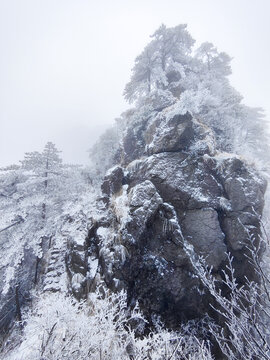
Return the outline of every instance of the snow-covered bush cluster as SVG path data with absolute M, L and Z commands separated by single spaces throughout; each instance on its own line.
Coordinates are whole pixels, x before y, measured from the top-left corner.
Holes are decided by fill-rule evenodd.
M 260 244 L 255 244 L 255 239 L 251 236 L 248 256 L 249 261 L 254 267 L 256 273 L 259 278 L 259 282 L 251 281 L 246 277 L 246 284 L 239 284 L 236 279 L 232 256 L 227 253 L 228 264 L 223 272 L 224 277 L 222 281 L 225 286 L 227 294 L 221 291 L 220 284 L 220 279 L 217 279 L 211 268 L 207 266 L 204 258 L 196 256 L 192 247 L 186 244 L 186 250 L 190 257 L 197 275 L 213 297 L 216 305 L 212 306 L 215 312 L 220 316 L 224 323 L 223 326 L 212 323 L 210 323 L 208 328 L 225 359 L 270 359 L 270 334 L 269 330 L 270 318 L 270 294 L 269 286 L 270 282 L 269 271 L 269 265 L 262 265 L 259 252 L 263 248 L 268 247 L 266 256 L 269 256 L 269 240 L 266 233 L 260 240 Z
M 194 323 L 184 326 L 179 332 L 167 331 L 156 321 L 156 330 L 143 337 L 141 336 L 146 322 L 136 305 L 132 310 L 128 309 L 126 301 L 126 294 L 122 292 L 115 294 L 99 290 L 95 293 L 90 294 L 87 301 L 77 303 L 73 298 L 62 293 L 40 295 L 35 302 L 34 310 L 24 318 L 25 328 L 18 347 L 13 351 L 14 344 L 11 339 L 6 345 L 4 356 L 8 360 L 37 360 L 44 359 L 48 360 L 73 359 L 83 360 L 90 359 L 102 360 L 135 359 L 168 359 L 186 358 L 192 360 L 199 359 L 212 360 L 208 343 L 196 337 L 196 328 L 200 327 Z

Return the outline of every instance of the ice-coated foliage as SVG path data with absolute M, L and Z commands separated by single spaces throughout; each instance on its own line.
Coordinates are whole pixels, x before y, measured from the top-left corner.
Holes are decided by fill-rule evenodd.
M 6 255 L 0 259 L 0 265 L 5 284 L 2 295 L 7 293 L 16 271 L 25 255 L 25 249 L 29 250 L 36 256 L 42 258 L 42 242 L 44 238 L 49 238 L 55 235 L 65 221 L 65 218 L 70 211 L 70 205 L 74 210 L 78 201 L 83 201 L 82 198 L 88 195 L 90 200 L 92 196 L 92 187 L 89 183 L 87 170 L 84 170 L 77 166 L 73 166 L 63 165 L 61 160 L 58 156 L 58 152 L 52 143 L 48 143 L 42 153 L 35 152 L 26 154 L 21 167 L 14 169 L 0 170 L 0 209 L 1 213 L 0 222 L 0 251 Z
M 163 23 L 159 28 L 152 36 L 153 40 L 147 45 L 143 51 L 135 60 L 135 65 L 132 71 L 132 76 L 130 81 L 126 86 L 124 93 L 126 99 L 131 102 L 143 96 L 148 96 L 151 92 L 159 89 L 163 90 L 168 87 L 170 83 L 174 82 L 179 79 L 184 72 L 184 68 L 183 66 L 186 62 L 194 41 L 186 29 L 186 25 L 179 25 L 173 28 L 167 28 Z
M 269 168 L 269 135 L 266 130 L 267 124 L 261 110 L 245 106 L 242 102 L 242 97 L 231 85 L 229 79 L 231 72 L 231 59 L 225 52 L 219 52 L 212 43 L 206 42 L 197 47 L 194 46 L 195 42 L 190 35 L 185 24 L 170 28 L 162 24 L 159 29 L 153 34 L 149 43 L 135 60 L 135 64 L 132 70 L 132 75 L 124 90 L 124 96 L 130 103 L 135 103 L 135 107 L 132 111 L 123 115 L 124 119 L 123 123 L 128 127 L 130 123 L 135 124 L 139 116 L 143 121 L 142 112 L 147 111 L 159 111 L 174 104 L 174 111 L 183 114 L 188 112 L 212 129 L 216 137 L 218 149 L 243 155 L 250 161 L 255 159 L 260 168 Z M 118 135 L 118 139 L 116 139 L 113 128 L 103 135 L 92 151 L 92 157 L 102 173 L 103 164 L 107 168 L 114 164 L 116 151 L 121 145 L 121 132 L 125 135 L 124 128 Z M 108 146 L 108 140 L 114 138 L 114 146 Z M 98 153 L 107 155 L 106 159 Z
M 110 128 L 101 136 L 99 140 L 89 151 L 92 164 L 94 170 L 94 174 L 95 178 L 100 179 L 105 175 L 106 170 L 110 168 L 114 164 L 117 162 L 115 158 L 117 150 L 119 146 L 120 136 L 120 132 L 119 128 L 116 124 Z
M 62 359 L 70 360 L 75 358 L 79 360 L 88 359 L 98 360 L 139 359 L 150 359 L 163 360 L 186 358 L 193 360 L 200 358 L 206 360 L 212 359 L 209 349 L 209 344 L 196 337 L 196 325 L 191 323 L 187 326 L 183 326 L 180 332 L 168 332 L 156 321 L 156 331 L 142 338 L 135 335 L 142 332 L 146 323 L 137 306 L 131 311 L 127 306 L 126 295 L 123 291 L 117 294 L 99 290 L 95 293 L 90 294 L 88 300 L 84 302 L 77 302 L 72 298 L 61 293 L 40 295 L 40 299 L 36 301 L 34 310 L 24 318 L 25 326 L 20 345 L 13 350 L 14 343 L 6 346 L 4 355 L 6 360 L 36 360 L 45 359 L 49 360 Z
M 262 265 L 258 249 L 267 248 L 267 256 L 269 256 L 269 239 L 266 232 L 260 239 L 260 244 L 258 245 L 252 235 L 250 235 L 250 243 L 248 247 L 249 253 L 246 255 L 260 279 L 260 282 L 249 281 L 249 274 L 246 274 L 246 284 L 239 284 L 235 276 L 234 259 L 230 254 L 227 254 L 227 265 L 222 275 L 222 279 L 217 277 L 207 265 L 204 258 L 196 256 L 193 247 L 186 243 L 185 250 L 188 253 L 197 275 L 213 297 L 216 305 L 212 305 L 213 309 L 217 312 L 223 321 L 223 326 L 213 323 L 209 324 L 209 329 L 218 345 L 225 359 L 231 360 L 260 359 L 270 360 L 270 334 L 269 330 L 270 318 L 269 265 Z M 224 285 L 226 290 L 221 291 L 221 284 Z
M 43 174 L 47 172 L 51 173 L 56 171 L 57 169 L 61 168 L 62 163 L 62 159 L 59 157 L 60 151 L 57 150 L 56 146 L 52 142 L 48 142 L 45 146 L 43 151 L 40 153 L 36 151 L 32 152 L 25 153 L 24 161 L 23 159 L 21 162 L 23 169 L 33 170 L 36 174 Z

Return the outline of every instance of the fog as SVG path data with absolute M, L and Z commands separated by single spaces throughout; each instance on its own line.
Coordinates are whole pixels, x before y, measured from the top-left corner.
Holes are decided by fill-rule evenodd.
M 244 97 L 244 101 L 247 105 L 265 108 L 267 118 L 270 113 L 269 97 L 270 91 L 270 53 L 269 46 L 270 24 L 269 20 L 270 4 L 268 0 L 228 0 L 224 1 L 208 0 L 127 1 L 53 0 L 0 0 L 0 166 L 18 162 L 27 151 L 41 151 L 47 141 L 53 141 L 63 153 L 63 159 L 67 162 L 87 164 L 89 160 L 87 151 L 106 127 L 113 123 L 114 119 L 129 106 L 122 97 L 124 86 L 129 79 L 134 60 L 149 40 L 149 37 L 162 22 L 168 27 L 187 22 L 189 31 L 198 44 L 204 41 L 214 42 L 219 51 L 224 51 L 234 58 L 232 64 L 233 72 L 231 82 Z

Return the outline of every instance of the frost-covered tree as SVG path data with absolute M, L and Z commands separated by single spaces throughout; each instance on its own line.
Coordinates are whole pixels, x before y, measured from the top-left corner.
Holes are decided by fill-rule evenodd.
M 155 81 L 157 81 L 159 65 L 159 60 L 156 47 L 154 42 L 151 42 L 135 60 L 135 63 L 131 80 L 126 86 L 124 91 L 124 95 L 126 99 L 130 102 L 132 102 L 142 95 L 148 95 L 155 86 Z
M 105 172 L 111 167 L 117 163 L 116 157 L 117 151 L 119 147 L 119 143 L 121 134 L 121 130 L 117 122 L 111 128 L 107 129 L 104 134 L 101 135 L 99 139 L 92 147 L 89 151 L 90 158 L 92 162 L 95 172 L 94 176 L 98 179 L 104 176 Z
M 158 51 L 159 62 L 161 69 L 163 73 L 166 77 L 168 82 L 172 76 L 171 72 L 173 72 L 175 77 L 181 77 L 181 68 L 177 65 L 181 64 L 183 66 L 187 64 L 190 60 L 190 56 L 192 48 L 195 42 L 190 35 L 186 29 L 188 25 L 182 24 L 172 28 L 167 28 L 163 23 L 155 32 L 152 36 L 156 44 Z
M 48 142 L 45 146 L 43 151 L 40 153 L 36 151 L 26 153 L 24 158 L 21 162 L 22 168 L 33 172 L 36 177 L 36 183 L 43 187 L 44 191 L 44 196 L 46 197 L 48 193 L 52 188 L 55 182 L 55 178 L 61 174 L 62 166 L 62 160 L 59 156 L 60 152 L 52 142 Z M 45 218 L 46 214 L 46 200 L 42 204 L 42 217 Z
M 48 143 L 42 153 L 37 152 L 27 153 L 25 157 L 21 162 L 22 167 L 9 168 L 0 170 L 0 250 L 5 252 L 5 257 L 0 258 L 0 266 L 3 278 L 6 284 L 2 292 L 3 297 L 10 291 L 10 287 L 21 262 L 25 255 L 25 251 L 32 253 L 39 259 L 42 255 L 42 244 L 57 233 L 62 223 L 65 216 L 65 208 L 70 206 L 70 202 L 74 206 L 84 194 L 89 194 L 92 190 L 88 177 L 88 170 L 80 167 L 62 164 L 62 161 L 59 156 L 59 152 L 52 143 Z
M 59 155 L 61 153 L 52 142 L 48 142 L 45 146 L 43 151 L 41 153 L 36 151 L 30 152 L 25 153 L 24 159 L 21 162 L 22 168 L 28 170 L 32 171 L 38 175 L 44 176 L 45 180 L 51 175 L 57 173 L 62 167 L 62 160 Z M 43 184 L 48 185 L 48 182 Z
M 266 162 L 269 151 L 269 136 L 266 130 L 267 126 L 265 118 L 255 109 L 249 108 L 242 103 L 242 95 L 231 86 L 229 79 L 231 72 L 231 58 L 224 52 L 220 52 L 211 42 L 206 42 L 194 49 L 194 41 L 188 32 L 185 24 L 170 28 L 162 24 L 153 35 L 150 42 L 136 59 L 131 78 L 124 91 L 125 98 L 131 102 L 135 102 L 134 118 L 138 117 L 135 112 L 141 113 L 144 106 L 153 111 L 160 111 L 169 106 L 174 105 L 175 110 L 182 114 L 189 112 L 211 128 L 215 133 L 218 149 L 224 151 L 235 152 L 249 158 L 256 157 L 256 161 Z
M 232 59 L 224 52 L 219 53 L 217 49 L 212 43 L 206 42 L 205 41 L 196 51 L 196 58 L 202 61 L 203 64 L 206 65 L 207 69 L 208 72 L 216 75 L 217 76 L 227 76 L 231 74 L 231 69 L 230 62 Z
M 141 54 L 136 58 L 134 67 L 132 71 L 132 76 L 130 82 L 125 86 L 124 96 L 128 101 L 133 102 L 143 96 L 149 95 L 152 91 L 159 90 L 165 90 L 170 82 L 177 80 L 181 77 L 181 73 L 184 71 L 182 66 L 188 61 L 189 57 L 194 41 L 186 30 L 186 25 L 179 25 L 173 28 L 168 28 L 164 25 L 161 25 L 159 29 L 152 35 L 152 40 L 145 48 Z

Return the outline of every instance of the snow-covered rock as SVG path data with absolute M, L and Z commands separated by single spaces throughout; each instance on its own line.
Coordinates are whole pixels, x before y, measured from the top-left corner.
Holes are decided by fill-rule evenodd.
M 266 182 L 238 156 L 218 152 L 215 147 L 215 139 L 211 130 L 189 114 L 172 116 L 165 109 L 158 113 L 154 112 L 140 123 L 130 125 L 123 140 L 122 167 L 127 169 L 114 168 L 111 174 L 118 172 L 125 175 L 125 208 L 125 221 L 121 221 L 121 200 L 121 191 L 124 177 L 109 176 L 105 178 L 106 188 L 117 188 L 118 193 L 111 195 L 108 202 L 108 211 L 115 220 L 108 224 L 107 229 L 110 239 L 107 247 L 102 240 L 102 270 L 108 286 L 115 290 L 116 279 L 129 292 L 130 302 L 139 300 L 141 306 L 149 317 L 155 314 L 162 316 L 167 325 L 174 326 L 184 317 L 189 318 L 202 316 L 208 311 L 211 300 L 202 288 L 191 263 L 186 246 L 192 247 L 196 255 L 204 257 L 208 265 L 213 267 L 216 274 L 221 276 L 226 263 L 226 251 L 234 255 L 237 280 L 245 283 L 245 275 L 251 280 L 256 280 L 256 276 L 247 258 L 247 245 L 251 237 L 258 239 L 260 232 L 260 223 L 259 216 L 262 212 Z M 124 246 L 125 261 L 118 261 L 116 248 L 120 245 Z M 104 227 L 98 228 L 97 233 L 106 232 Z M 103 185 L 103 190 L 108 193 Z

